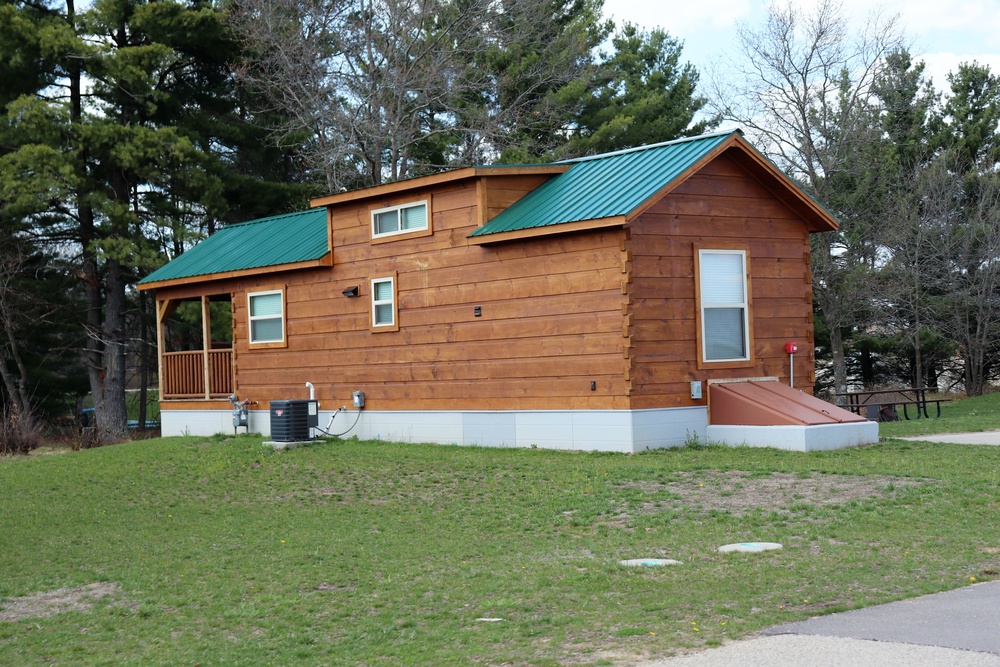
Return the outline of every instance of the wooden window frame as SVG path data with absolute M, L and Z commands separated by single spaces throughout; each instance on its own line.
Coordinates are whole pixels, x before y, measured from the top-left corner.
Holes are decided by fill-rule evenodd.
M 372 243 L 379 243 L 406 238 L 425 236 L 432 234 L 432 215 L 430 199 L 425 199 L 370 210 L 370 230 Z M 379 214 L 413 208 L 420 206 L 424 206 L 426 215 L 426 226 L 418 229 L 400 229 L 396 231 L 379 233 L 376 230 L 376 219 Z
M 746 368 L 755 366 L 754 349 L 754 328 L 752 298 L 752 283 L 750 271 L 750 256 L 749 247 L 745 245 L 723 244 L 694 245 L 696 309 L 697 368 L 702 369 L 725 368 Z M 744 301 L 742 305 L 744 312 L 744 343 L 746 347 L 746 358 L 738 359 L 708 360 L 706 354 L 704 327 L 704 306 L 702 302 L 702 287 L 701 264 L 702 253 L 713 252 L 729 254 L 741 254 L 743 263 Z
M 268 289 L 247 292 L 247 339 L 249 347 L 253 349 L 280 348 L 287 348 L 287 322 L 286 291 L 284 287 Z M 273 316 L 254 318 L 252 305 L 253 298 L 278 293 L 281 298 L 281 311 L 280 315 L 281 329 L 281 341 L 253 341 L 253 320 L 258 319 L 273 319 Z
M 395 331 L 399 330 L 398 284 L 398 275 L 394 272 L 370 278 L 369 283 L 371 292 L 370 299 L 371 312 L 370 317 L 370 321 L 371 331 L 375 333 Z M 386 301 L 376 301 L 376 284 L 389 281 L 392 286 L 392 298 L 390 304 L 392 307 L 392 322 L 388 324 L 381 324 L 376 322 L 377 306 L 386 304 Z

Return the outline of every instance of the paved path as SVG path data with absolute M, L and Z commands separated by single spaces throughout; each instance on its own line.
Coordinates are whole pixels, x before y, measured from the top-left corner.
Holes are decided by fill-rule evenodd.
M 962 433 L 932 434 L 917 436 L 911 436 L 897 439 L 916 441 L 949 443 L 964 444 L 987 445 L 1000 445 L 1000 431 L 985 431 L 983 432 Z
M 694 654 L 645 663 L 643 667 L 1000 667 L 1000 581 L 976 584 L 948 592 L 852 611 L 829 615 L 767 629 L 758 637 Z

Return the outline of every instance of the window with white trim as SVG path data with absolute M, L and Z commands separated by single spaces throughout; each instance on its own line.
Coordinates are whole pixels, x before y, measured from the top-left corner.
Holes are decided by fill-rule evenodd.
M 396 321 L 395 286 L 395 279 L 391 277 L 371 279 L 372 311 L 372 327 L 395 327 Z
M 248 293 L 249 331 L 249 340 L 250 344 L 271 343 L 280 343 L 284 341 L 283 291 L 279 290 Z
M 372 238 L 377 238 L 424 230 L 428 229 L 428 205 L 426 201 L 420 201 L 376 210 L 372 211 Z
M 702 356 L 704 362 L 749 361 L 749 310 L 746 274 L 746 252 L 742 250 L 698 250 L 699 264 Z

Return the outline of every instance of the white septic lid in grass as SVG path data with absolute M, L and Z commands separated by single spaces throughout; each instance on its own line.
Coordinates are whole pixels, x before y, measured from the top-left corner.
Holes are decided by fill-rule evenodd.
M 631 559 L 619 561 L 620 565 L 632 567 L 644 567 L 642 566 L 652 567 L 674 565 L 678 565 L 682 562 L 670 559 L 648 558 L 642 559 Z
M 505 620 L 504 618 L 496 617 L 481 617 L 476 619 L 477 622 L 501 622 Z
M 772 550 L 779 550 L 784 547 L 779 543 L 761 542 L 747 542 L 743 543 L 729 544 L 718 548 L 718 552 L 722 553 L 733 552 L 738 552 L 757 553 Z

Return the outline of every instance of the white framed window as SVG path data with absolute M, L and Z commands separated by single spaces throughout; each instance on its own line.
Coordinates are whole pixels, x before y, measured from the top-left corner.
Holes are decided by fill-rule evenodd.
M 429 222 L 428 201 L 420 201 L 381 209 L 373 210 L 371 214 L 372 218 L 372 239 L 420 231 L 427 230 Z
M 371 283 L 372 315 L 372 329 L 397 330 L 396 293 L 396 280 L 394 275 L 389 277 L 372 278 Z
M 255 292 L 248 293 L 249 333 L 249 340 L 251 344 L 284 343 L 284 323 L 283 290 L 271 290 L 271 291 Z
M 702 362 L 740 362 L 750 360 L 750 339 L 749 306 L 745 250 L 727 250 L 699 249 L 698 254 L 700 309 L 701 345 Z

